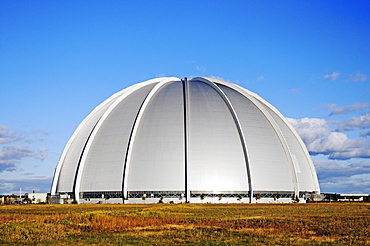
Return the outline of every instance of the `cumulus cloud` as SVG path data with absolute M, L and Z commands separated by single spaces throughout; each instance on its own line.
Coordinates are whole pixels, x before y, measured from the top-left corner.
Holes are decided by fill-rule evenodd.
M 288 120 L 293 126 L 302 139 L 305 143 L 307 145 L 313 142 L 326 136 L 330 133 L 330 129 L 328 124 L 326 120 L 325 119 L 313 118 L 306 118 L 299 119 L 287 118 Z
M 314 161 L 322 192 L 360 193 L 370 193 L 370 162 L 367 161 L 370 157 L 370 131 L 367 129 L 370 128 L 370 105 L 367 103 L 361 103 L 343 107 L 338 107 L 334 104 L 324 106 L 335 114 L 344 114 L 349 112 L 353 112 L 361 110 L 368 113 L 354 117 L 348 117 L 347 120 L 335 121 L 327 121 L 326 119 L 312 118 L 293 119 L 289 118 L 287 119 L 293 126 L 304 142 L 311 156 L 320 155 L 320 160 L 323 156 L 327 161 Z M 366 129 L 360 132 L 358 139 L 353 139 L 345 132 L 359 129 Z M 351 160 L 357 161 L 351 163 Z
M 338 72 L 333 72 L 332 74 L 328 74 L 324 75 L 324 79 L 332 81 L 337 80 L 340 75 L 340 73 Z
M 256 79 L 259 80 L 263 80 L 264 78 L 264 76 L 260 76 Z
M 335 192 L 340 191 L 340 193 L 364 194 L 369 194 L 370 192 L 370 174 L 357 174 L 359 175 L 354 175 L 350 177 L 333 177 L 325 179 L 319 179 L 320 187 L 322 192 Z
M 334 161 L 314 161 L 320 184 L 321 190 L 324 192 L 331 192 L 340 190 L 343 193 L 370 193 L 370 163 L 361 163 L 341 164 Z
M 339 122 L 337 129 L 337 131 L 346 131 L 358 129 L 370 128 L 370 113 L 367 113 L 367 114 L 359 116 L 360 117 L 350 117 L 350 120 L 346 121 L 343 121 Z
M 329 156 L 330 159 L 334 159 L 343 160 L 354 158 L 370 158 L 370 149 L 368 149 L 370 146 L 369 144 L 366 148 L 355 148 L 347 151 L 337 152 L 331 153 Z
M 370 147 L 369 143 L 360 139 L 356 140 L 352 139 L 348 139 L 347 135 L 343 133 L 339 132 L 330 132 L 328 136 L 320 139 L 316 139 L 316 140 L 308 144 L 307 147 L 310 153 L 314 155 L 321 154 L 328 155 L 328 159 L 339 159 L 362 158 L 370 158 L 370 149 L 367 149 Z
M 370 174 L 370 163 L 352 163 L 348 165 L 346 164 L 342 164 L 338 163 L 335 161 L 314 161 L 314 164 L 317 172 L 320 178 L 323 179 L 334 177 L 348 177 L 359 174 L 363 174 L 367 173 Z
M 370 131 L 361 131 L 359 135 L 361 136 L 359 137 L 366 137 L 370 136 Z
M 358 72 L 352 75 L 348 75 L 351 77 L 352 82 L 364 82 L 370 77 L 361 73 Z
M 324 154 L 330 159 L 340 159 L 363 158 L 370 158 L 370 142 L 362 139 L 349 139 L 345 133 L 332 131 L 329 126 L 328 122 L 324 119 L 311 118 L 295 119 L 288 118 L 289 122 L 291 123 L 306 145 L 309 152 L 313 155 Z
M 370 104 L 368 103 L 356 103 L 358 104 L 353 104 L 348 106 L 336 107 L 335 106 L 329 116 L 343 114 L 360 110 L 366 109 L 370 109 Z

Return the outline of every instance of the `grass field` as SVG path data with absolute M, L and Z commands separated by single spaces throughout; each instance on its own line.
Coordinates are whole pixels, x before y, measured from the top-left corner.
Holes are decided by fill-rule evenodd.
M 159 245 L 243 245 L 247 244 L 262 245 L 319 245 L 370 245 L 370 203 L 312 203 L 310 204 L 171 204 L 121 205 L 116 204 L 54 205 L 14 205 L 0 206 L 0 244 L 9 245 Z

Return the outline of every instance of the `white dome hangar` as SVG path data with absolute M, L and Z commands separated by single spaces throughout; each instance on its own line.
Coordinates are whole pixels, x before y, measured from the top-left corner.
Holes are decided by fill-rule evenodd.
M 92 111 L 78 127 L 66 145 L 55 171 L 51 192 L 52 197 L 69 197 L 81 203 L 87 201 L 91 202 L 109 198 L 109 202 L 139 203 L 144 202 L 157 202 L 161 199 L 165 202 L 238 202 L 254 202 L 262 197 L 262 201 L 272 201 L 274 197 L 280 197 L 279 201 L 291 201 L 292 196 L 297 195 L 302 199 L 305 193 L 320 193 L 316 172 L 304 143 L 290 124 L 274 107 L 257 95 L 237 85 L 213 78 L 178 79 L 172 76 L 154 79 L 131 86 L 111 96 Z

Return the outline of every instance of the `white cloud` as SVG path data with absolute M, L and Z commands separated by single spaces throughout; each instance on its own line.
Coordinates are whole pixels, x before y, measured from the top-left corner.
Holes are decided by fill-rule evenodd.
M 29 157 L 38 159 L 42 161 L 46 158 L 48 150 L 47 148 L 41 148 L 35 149 L 30 147 L 32 143 L 45 140 L 44 138 L 40 138 L 40 134 L 44 136 L 49 134 L 43 130 L 35 130 L 27 132 L 23 132 L 16 130 L 4 125 L 0 125 L 0 173 L 4 171 L 22 171 L 16 167 L 24 158 Z M 3 146 L 6 145 L 12 144 L 12 146 Z M 23 146 L 24 142 L 25 144 L 30 146 Z
M 39 159 L 43 161 L 46 157 L 48 152 L 48 149 L 46 148 L 41 148 L 37 149 L 38 153 L 36 155 L 35 153 L 35 158 Z
M 325 155 L 330 159 L 340 159 L 363 158 L 370 158 L 370 141 L 365 141 L 362 139 L 349 139 L 346 134 L 339 132 L 332 131 L 329 127 L 328 122 L 324 119 L 311 118 L 295 119 L 287 118 L 305 143 L 310 154 L 315 155 L 321 154 Z
M 288 119 L 307 146 L 308 151 L 312 155 L 321 155 L 317 158 L 326 158 L 326 161 L 314 161 L 317 172 L 322 193 L 323 192 L 354 193 L 370 193 L 370 162 L 360 162 L 370 158 L 370 139 L 366 137 L 370 135 L 370 131 L 365 130 L 360 133 L 360 136 L 365 138 L 353 139 L 349 138 L 346 132 L 339 132 L 345 130 L 354 130 L 364 128 L 370 128 L 370 112 L 358 117 L 351 117 L 347 120 L 339 121 L 329 121 L 317 118 Z M 343 107 L 336 107 L 336 105 L 327 105 L 324 107 L 331 110 L 336 114 L 341 114 L 361 110 L 368 110 L 370 107 L 369 103 L 361 103 Z M 358 161 L 351 163 L 351 159 Z
M 36 192 L 43 192 L 45 193 L 50 192 L 51 183 L 52 181 L 52 177 L 40 176 L 32 176 L 34 177 L 30 177 L 22 179 L 13 179 L 3 180 L 5 179 L 0 180 L 0 194 L 19 194 L 19 186 L 22 186 L 22 193 L 31 193 L 34 187 Z
M 16 169 L 16 164 L 20 162 L 20 160 L 26 157 L 34 156 L 33 150 L 25 146 L 3 146 L 0 150 L 0 172 L 7 171 L 15 171 Z
M 264 78 L 264 76 L 260 76 L 256 79 L 259 80 L 263 80 Z
M 314 161 L 314 164 L 318 173 L 318 176 L 321 189 L 322 192 L 329 192 L 352 193 L 370 193 L 370 163 L 361 163 L 341 164 L 334 161 Z
M 346 121 L 340 121 L 337 128 L 338 131 L 347 131 L 351 130 L 358 129 L 370 128 L 370 113 L 367 113 L 367 114 L 359 116 L 360 117 L 351 117 L 350 120 Z
M 320 107 L 321 108 L 315 109 L 315 111 L 319 111 L 323 109 L 325 110 L 329 110 L 331 111 L 338 105 L 336 104 L 325 104 Z
M 25 157 L 34 155 L 33 154 L 33 150 L 25 146 L 3 146 L 1 150 L 0 151 L 0 160 L 3 161 L 11 160 L 15 159 L 19 159 Z
M 0 125 L 0 144 L 7 144 L 15 142 L 21 141 L 23 138 L 19 132 L 10 128 L 10 127 L 4 125 Z
M 4 171 L 12 172 L 17 170 L 16 163 L 10 163 L 2 162 L 0 159 L 0 173 Z
M 333 81 L 337 79 L 339 79 L 337 78 L 341 75 L 340 74 L 339 72 L 333 72 L 332 74 L 328 74 L 324 75 L 324 78 L 328 80 Z
M 196 68 L 198 71 L 205 72 L 206 70 L 206 68 L 205 67 L 197 66 L 196 67 Z
M 290 93 L 293 94 L 295 94 L 301 91 L 301 89 L 297 88 L 292 88 L 291 90 L 290 88 Z
M 370 108 L 370 104 L 363 102 L 365 103 L 360 103 L 354 104 L 347 106 L 338 107 L 334 107 L 332 111 L 329 116 L 343 114 L 355 111 L 363 110 L 364 109 L 368 109 Z
M 330 159 L 340 159 L 344 160 L 354 158 L 370 158 L 370 145 L 368 145 L 364 148 L 357 148 L 351 149 L 347 151 L 337 152 L 331 153 L 329 156 Z
M 370 192 L 370 174 L 357 174 L 359 175 L 354 175 L 350 177 L 333 177 L 329 179 L 321 180 L 319 178 L 320 187 L 322 192 L 334 192 L 341 193 L 364 194 L 369 194 Z
M 336 104 L 325 104 L 327 105 L 323 105 L 323 108 L 330 110 L 332 110 L 338 105 Z
M 306 118 L 299 119 L 287 118 L 290 123 L 291 123 L 302 139 L 306 144 L 307 145 L 313 142 L 326 136 L 330 133 L 330 129 L 328 124 L 326 120 L 325 119 L 313 118 Z
M 12 144 L 18 142 L 33 143 L 39 141 L 43 141 L 45 140 L 44 136 L 46 136 L 50 134 L 46 131 L 41 129 L 36 130 L 26 131 L 15 130 L 8 126 L 2 125 L 0 125 L 0 143 L 1 145 L 8 144 Z
M 343 133 L 339 132 L 330 132 L 328 136 L 324 138 L 318 139 L 312 142 L 307 145 L 308 150 L 313 154 L 321 154 L 328 155 L 328 159 L 340 159 L 361 158 L 370 158 L 370 152 L 366 149 L 370 144 L 361 139 L 357 140 L 352 139 L 348 139 L 347 135 Z
M 4 171 L 16 171 L 17 169 L 17 164 L 24 158 L 28 157 L 32 157 L 43 161 L 47 155 L 48 149 L 46 148 L 40 148 L 36 151 L 35 151 L 30 148 L 26 146 L 3 146 L 0 150 L 0 173 Z
M 350 75 L 352 82 L 364 82 L 370 77 L 361 73 L 358 72 L 352 75 Z
M 370 131 L 361 131 L 359 135 L 361 136 L 359 137 L 366 137 L 370 136 Z
M 352 163 L 348 165 L 346 164 L 342 164 L 338 163 L 335 161 L 314 161 L 314 164 L 320 178 L 324 179 L 333 177 L 337 177 L 341 176 L 348 177 L 359 174 L 369 173 L 370 175 L 370 163 Z

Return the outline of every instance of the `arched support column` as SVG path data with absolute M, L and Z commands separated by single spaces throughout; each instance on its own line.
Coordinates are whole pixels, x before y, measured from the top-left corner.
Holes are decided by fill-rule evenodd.
M 188 131 L 189 127 L 188 126 L 188 118 L 189 120 L 188 111 L 188 83 L 187 78 L 185 78 L 181 80 L 182 82 L 183 88 L 183 98 L 184 118 L 184 161 L 185 181 L 185 200 L 186 202 L 190 202 L 190 192 L 189 188 L 188 171 L 188 139 L 189 141 Z
M 136 138 L 137 132 L 144 113 L 149 103 L 158 90 L 166 84 L 175 81 L 179 81 L 179 79 L 175 78 L 165 78 L 160 81 L 150 92 L 145 99 L 140 108 L 133 125 L 127 147 L 125 159 L 123 165 L 123 171 L 122 192 L 123 200 L 124 202 L 127 197 L 128 189 L 128 180 L 127 178 L 129 173 L 130 167 L 133 148 L 134 143 Z

